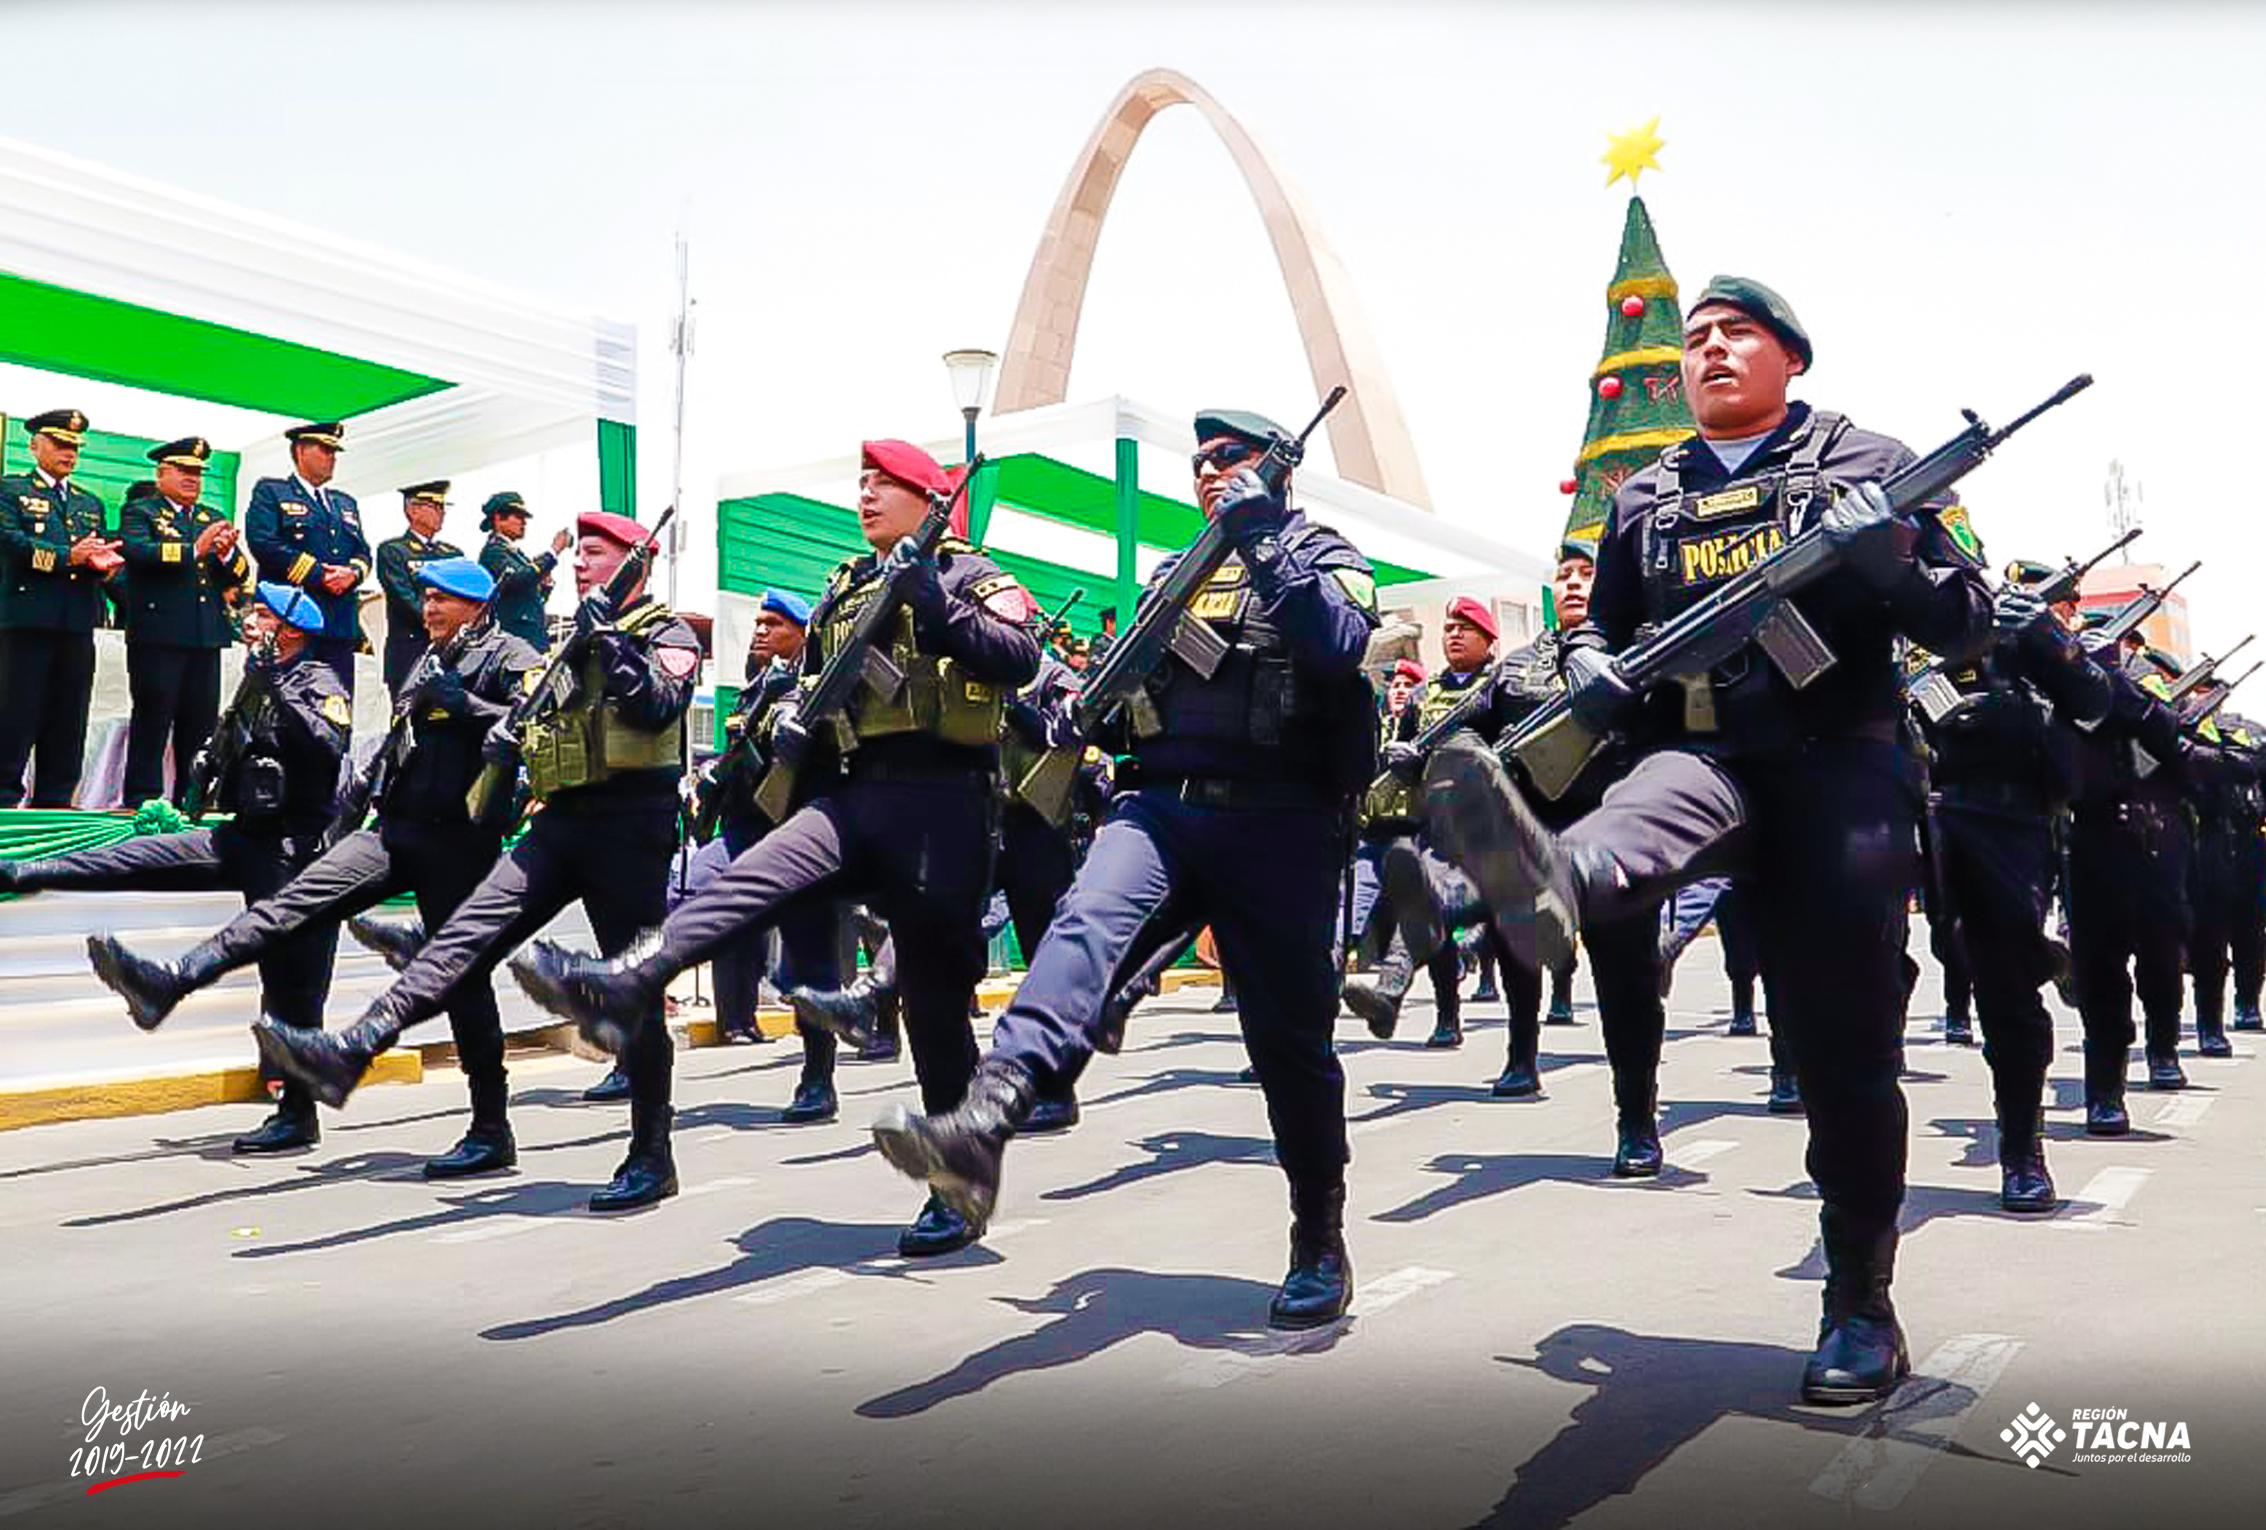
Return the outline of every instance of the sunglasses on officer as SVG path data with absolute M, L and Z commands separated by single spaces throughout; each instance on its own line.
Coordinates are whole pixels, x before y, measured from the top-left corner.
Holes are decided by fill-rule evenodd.
M 1260 455 L 1262 449 L 1254 444 L 1242 441 L 1222 441 L 1192 454 L 1192 471 L 1200 477 L 1208 465 L 1224 472 Z

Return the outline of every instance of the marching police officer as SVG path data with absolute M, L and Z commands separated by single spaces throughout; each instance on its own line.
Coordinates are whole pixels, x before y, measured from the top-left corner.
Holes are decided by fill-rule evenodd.
M 445 1008 L 460 983 L 484 981 L 501 958 L 579 898 L 603 947 L 617 952 L 662 918 L 667 874 L 675 849 L 685 724 L 702 660 L 698 636 L 683 620 L 639 590 L 621 610 L 604 611 L 603 590 L 616 570 L 645 546 L 647 531 L 626 516 L 594 511 L 579 515 L 575 577 L 586 602 L 581 630 L 551 662 L 570 661 L 579 680 L 564 706 L 534 711 L 517 740 L 503 736 L 508 718 L 490 735 L 489 756 L 524 759 L 528 789 L 541 804 L 523 837 L 492 868 L 357 1022 L 340 1033 L 291 1031 L 262 1021 L 255 1030 L 264 1056 L 334 1107 L 344 1102 L 377 1054 L 393 1046 L 403 1031 Z M 628 1210 L 674 1195 L 678 1183 L 670 1147 L 671 1045 L 657 988 L 649 997 L 650 1019 L 621 1057 L 631 1089 L 631 1140 L 625 1161 L 588 1203 L 596 1211 Z
M 276 892 L 248 904 L 244 914 L 170 963 L 137 956 L 112 934 L 90 936 L 88 952 L 98 975 L 125 998 L 136 1024 L 151 1030 L 186 996 L 314 931 L 336 930 L 338 921 L 404 892 L 414 893 L 425 928 L 439 929 L 490 869 L 501 852 L 501 829 L 470 822 L 465 797 L 481 769 L 484 739 L 520 695 L 541 656 L 487 619 L 494 581 L 478 564 L 461 556 L 423 561 L 416 569 L 423 629 L 433 645 L 397 696 L 393 730 L 381 747 L 390 757 L 375 780 L 376 827 L 338 826 L 338 841 Z M 472 1126 L 457 1147 L 424 1165 L 426 1178 L 451 1178 L 509 1167 L 517 1157 L 506 1115 L 505 1045 L 492 984 L 485 974 L 457 984 L 446 1001 L 460 1066 L 469 1080 Z
M 386 607 L 386 641 L 383 658 L 383 678 L 389 694 L 398 698 L 401 686 L 428 647 L 424 616 L 423 588 L 416 573 L 426 562 L 463 557 L 461 550 L 438 537 L 447 505 L 448 480 L 435 480 L 402 489 L 407 530 L 400 536 L 387 540 L 377 548 L 376 568 Z
M 235 889 L 251 904 L 274 893 L 306 863 L 333 815 L 338 773 L 349 743 L 351 707 L 333 672 L 308 652 L 324 618 L 307 596 L 287 586 L 261 582 L 245 619 L 247 679 L 192 774 L 219 771 L 200 803 L 232 815 L 213 827 L 130 839 L 52 859 L 0 864 L 0 891 L 181 891 Z M 263 1011 L 285 1026 L 319 1029 L 329 986 L 336 931 L 313 930 L 273 948 L 261 961 Z M 233 1145 L 238 1153 L 272 1153 L 309 1145 L 320 1139 L 312 1098 L 305 1089 L 287 1084 L 273 1116 Z
M 527 533 L 528 511 L 522 496 L 514 491 L 502 491 L 490 496 L 483 506 L 481 528 L 490 532 L 479 559 L 497 581 L 496 620 L 507 630 L 541 651 L 549 646 L 545 610 L 558 558 L 574 543 L 573 535 L 563 527 L 555 536 L 548 550 L 530 559 L 517 546 Z
M 1452 739 L 1434 758 L 1426 779 L 1437 842 L 1451 848 L 1500 917 L 1534 911 L 1513 926 L 1522 959 L 1534 965 L 1563 952 L 1577 930 L 1655 903 L 1666 891 L 1697 876 L 1751 868 L 1765 961 L 1808 1109 L 1811 1176 L 1819 1188 L 1827 1277 L 1820 1337 L 1801 1382 L 1807 1401 L 1842 1404 L 1884 1396 L 1910 1368 L 1890 1296 L 1908 1126 L 1900 1088 L 1904 915 L 1916 857 L 1916 780 L 1899 735 L 1898 633 L 1938 653 L 1963 657 L 1989 633 L 1989 601 L 1957 507 L 1917 517 L 1898 516 L 1876 484 L 1913 459 L 1902 444 L 1786 396 L 1789 381 L 1809 368 L 1812 344 L 1785 300 L 1753 280 L 1717 277 L 1686 317 L 1681 379 L 1700 431 L 1619 486 L 1600 546 L 1587 624 L 1569 634 L 1565 666 L 1572 707 L 1593 730 L 1633 729 L 1641 751 L 1628 775 L 1562 837 L 1543 827 L 1490 751 Z M 1636 695 L 1607 657 L 1634 642 L 1640 625 L 1667 621 L 1743 569 L 1814 526 L 1839 563 L 1792 600 L 1838 659 L 1799 692 L 1751 650 L 1693 684 Z
M 1173 655 L 1147 681 L 1147 700 L 1153 732 L 1127 722 L 1117 743 L 1131 756 L 1091 850 L 993 1035 L 993 1045 L 959 1109 L 887 1115 L 874 1129 L 877 1144 L 899 1170 L 927 1182 L 964 1216 L 981 1225 L 996 1204 L 1004 1148 L 1043 1091 L 1084 1064 L 1096 1046 L 1113 978 L 1159 929 L 1207 921 L 1238 984 L 1241 1027 L 1262 1089 L 1293 1209 L 1290 1269 L 1269 1313 L 1275 1327 L 1312 1328 L 1341 1316 L 1352 1292 L 1343 1228 L 1347 1151 L 1343 1071 L 1329 1043 L 1337 1008 L 1335 929 L 1353 799 L 1376 773 L 1376 698 L 1360 666 L 1377 617 L 1371 568 L 1348 541 L 1289 507 L 1289 484 L 1271 490 L 1253 465 L 1288 432 L 1256 413 L 1220 410 L 1197 415 L 1196 493 L 1206 515 L 1221 525 L 1233 549 L 1182 618 L 1206 623 L 1230 650 L 1208 679 Z
M 104 584 L 124 563 L 117 543 L 105 537 L 101 501 L 71 480 L 88 422 L 77 409 L 47 411 L 24 421 L 34 465 L 30 472 L 0 478 L 0 808 L 22 804 L 27 763 L 37 759 L 30 805 L 40 808 L 69 808 L 79 783 L 95 666 L 94 629 L 103 622 Z
M 221 651 L 235 635 L 228 598 L 252 577 L 236 526 L 220 511 L 200 503 L 204 472 L 212 450 L 205 439 L 192 436 L 154 448 L 148 455 L 158 466 L 152 494 L 129 499 L 121 514 L 120 550 L 131 571 L 125 622 L 131 713 L 124 777 L 124 802 L 131 807 L 164 796 L 164 769 L 169 741 L 176 766 L 176 801 L 189 764 L 210 739 L 220 709 Z
M 1038 643 L 1026 625 L 1033 606 L 1022 587 L 981 552 L 953 535 L 940 540 L 932 558 L 912 559 L 910 537 L 952 481 L 924 451 L 898 440 L 865 442 L 858 509 L 861 530 L 872 551 L 836 568 L 815 612 L 805 669 L 818 674 L 879 588 L 884 569 L 897 577 L 903 603 L 889 631 L 889 657 L 905 678 L 888 697 L 862 687 L 846 713 L 857 742 L 817 794 L 672 914 L 656 937 L 617 961 L 593 961 L 540 941 L 512 967 L 538 1004 L 573 1019 L 601 1046 L 657 1028 L 652 1010 L 667 981 L 737 935 L 771 925 L 801 907 L 861 896 L 888 921 L 899 949 L 905 1030 L 925 1104 L 939 1112 L 959 1105 L 977 1060 L 969 1007 L 986 966 L 981 920 L 989 898 L 997 803 L 997 742 L 1006 697 L 1038 672 Z M 908 1258 L 948 1253 L 980 1237 L 983 1218 L 965 1220 L 933 1196 L 898 1242 Z M 773 756 L 817 772 L 820 722 L 804 723 L 792 700 L 781 700 L 770 714 Z
M 320 635 L 312 640 L 315 658 L 333 668 L 350 699 L 355 686 L 354 659 L 362 641 L 357 590 L 371 570 L 371 555 L 354 497 L 331 486 L 345 430 L 339 421 L 298 425 L 285 431 L 294 471 L 289 477 L 260 479 L 254 486 L 245 515 L 245 532 L 262 581 L 284 584 L 307 593 L 321 613 Z
M 2193 980 L 2198 1055 L 2223 1058 L 2234 1055 L 2225 1031 L 2225 1001 L 2230 952 L 2241 947 L 2244 927 L 2262 898 L 2262 827 L 2266 827 L 2266 791 L 2261 790 L 2259 762 L 2244 721 L 2221 710 L 2197 725 L 2190 774 L 2198 823 L 2192 889 L 2194 928 L 2187 945 L 2188 965 Z

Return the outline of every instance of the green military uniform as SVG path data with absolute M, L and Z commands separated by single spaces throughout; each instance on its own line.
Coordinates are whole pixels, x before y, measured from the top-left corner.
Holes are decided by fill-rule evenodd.
M 377 574 L 386 604 L 387 632 L 382 671 L 389 693 L 397 694 L 428 646 L 423 624 L 422 592 L 416 581 L 417 571 L 428 562 L 464 557 L 462 550 L 437 537 L 428 539 L 411 530 L 380 544 L 376 554 Z M 444 493 L 447 484 L 422 486 Z
M 94 673 L 94 629 L 104 621 L 103 574 L 87 564 L 72 564 L 71 548 L 80 538 L 105 531 L 103 506 L 97 498 L 66 479 L 58 483 L 37 469 L 0 478 L 0 808 L 23 803 L 25 768 L 37 752 L 37 780 L 30 798 L 35 807 L 70 807 L 79 781 Z M 49 411 L 24 422 L 29 435 L 47 434 L 75 447 L 87 426 L 78 410 Z
M 559 555 L 547 549 L 532 559 L 493 524 L 499 516 L 527 514 L 524 502 L 519 494 L 507 491 L 491 496 L 483 507 L 481 525 L 491 533 L 478 559 L 497 581 L 493 604 L 495 621 L 505 630 L 522 638 L 540 651 L 548 646 L 545 606 Z
M 240 542 L 223 555 L 212 549 L 199 557 L 196 545 L 210 527 L 227 523 L 226 513 L 198 502 L 184 506 L 158 493 L 130 498 L 121 515 L 120 544 L 132 581 L 125 605 L 131 716 L 123 798 L 131 806 L 165 796 L 164 763 L 170 741 L 177 783 L 215 728 L 220 704 L 220 651 L 235 638 L 229 597 L 252 576 L 249 555 Z M 203 466 L 212 450 L 203 438 L 188 438 L 151 451 L 152 461 Z

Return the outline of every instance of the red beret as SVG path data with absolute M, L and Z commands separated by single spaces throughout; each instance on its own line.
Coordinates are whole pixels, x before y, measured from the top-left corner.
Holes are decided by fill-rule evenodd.
M 606 511 L 584 511 L 577 516 L 576 527 L 578 536 L 596 534 L 631 549 L 642 546 L 651 533 L 651 529 L 630 517 Z
M 862 442 L 862 467 L 876 470 L 914 490 L 926 493 L 950 493 L 954 481 L 937 462 L 919 447 L 900 440 L 873 440 Z
M 1396 660 L 1393 673 L 1396 678 L 1404 676 L 1413 681 L 1421 683 L 1428 677 L 1423 665 L 1408 659 Z
M 1462 619 L 1481 630 L 1491 641 L 1499 637 L 1499 627 L 1495 615 L 1485 604 L 1470 596 L 1457 596 L 1447 607 L 1447 616 Z

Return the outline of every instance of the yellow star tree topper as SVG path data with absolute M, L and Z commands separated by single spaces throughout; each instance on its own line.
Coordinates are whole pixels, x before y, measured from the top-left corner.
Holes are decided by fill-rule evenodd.
M 1655 155 L 1665 144 L 1656 131 L 1660 119 L 1657 115 L 1642 127 L 1609 138 L 1609 149 L 1599 160 L 1612 170 L 1607 182 L 1608 189 L 1625 175 L 1635 187 L 1643 170 L 1661 170 Z

